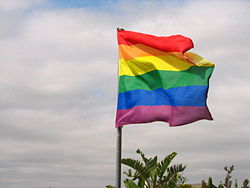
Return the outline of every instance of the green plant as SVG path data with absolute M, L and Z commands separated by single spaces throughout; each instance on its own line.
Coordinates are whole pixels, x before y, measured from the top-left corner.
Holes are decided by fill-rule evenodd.
M 209 188 L 213 188 L 212 178 L 210 177 L 209 176 L 208 183 L 207 187 Z
M 123 181 L 125 182 L 124 183 L 126 187 L 127 188 L 141 188 L 137 185 L 136 184 L 134 181 L 127 179 Z
M 238 188 L 238 182 L 236 178 L 235 181 L 234 188 Z
M 178 188 L 194 188 L 193 185 L 189 184 L 181 184 L 176 187 Z
M 232 175 L 231 174 L 234 169 L 234 165 L 233 165 L 229 167 L 227 166 L 225 166 L 224 169 L 227 173 L 225 178 L 224 187 L 227 188 L 231 188 L 232 184 L 232 179 L 231 181 Z
M 247 179 L 246 178 L 243 182 L 243 184 L 241 188 L 250 188 L 248 184 L 249 184 L 249 180 Z
M 123 173 L 129 177 L 124 180 L 125 188 L 196 188 L 190 184 L 184 184 L 188 179 L 181 174 L 185 170 L 186 166 L 182 164 L 179 164 L 170 166 L 170 164 L 177 154 L 174 152 L 165 157 L 162 161 L 158 162 L 158 157 L 149 158 L 145 157 L 144 153 L 138 149 L 136 152 L 142 157 L 142 161 L 137 160 L 128 158 L 126 159 L 122 159 L 122 164 L 126 165 L 133 169 L 129 169 Z M 234 165 L 230 166 L 225 166 L 224 169 L 226 171 L 226 175 L 224 181 L 219 183 L 218 188 L 231 188 L 233 184 L 232 180 L 232 173 L 234 169 Z M 213 183 L 212 179 L 210 176 L 207 183 L 203 180 L 201 184 L 201 188 L 217 188 Z M 241 188 L 250 188 L 248 179 L 245 179 L 242 184 Z M 238 188 L 238 182 L 235 178 L 234 188 Z M 114 188 L 116 187 L 107 184 L 106 188 Z
M 216 186 L 214 186 L 212 181 L 212 177 L 209 177 L 208 179 L 208 183 L 207 183 L 203 180 L 201 184 L 201 188 L 216 188 Z M 221 188 L 223 188 L 222 186 Z
M 110 185 L 106 185 L 106 188 L 115 188 L 115 187 Z
M 179 164 L 171 166 L 170 165 L 170 164 L 177 154 L 177 153 L 174 152 L 165 157 L 162 161 L 158 162 L 158 160 L 157 156 L 150 158 L 145 157 L 144 153 L 138 149 L 136 152 L 141 156 L 142 160 L 142 162 L 138 160 L 132 159 L 130 158 L 122 159 L 121 163 L 133 169 L 133 173 L 131 169 L 130 169 L 126 172 L 123 173 L 126 174 L 128 178 L 124 181 L 125 186 L 128 188 L 174 188 L 177 186 L 178 176 L 181 172 L 183 172 L 186 167 L 185 165 Z
M 223 184 L 221 182 L 218 186 L 218 188 L 224 188 Z
M 183 176 L 184 175 L 180 174 L 178 176 L 178 183 L 177 181 L 178 185 L 184 185 L 182 184 L 188 185 L 186 183 L 188 180 L 188 178 Z
M 231 188 L 233 183 L 232 178 L 232 173 L 234 169 L 234 165 L 230 166 L 225 166 L 224 169 L 226 171 L 226 175 L 224 181 L 225 182 L 220 182 L 220 185 L 219 183 L 218 188 Z M 212 183 L 212 179 L 213 178 L 209 177 L 208 184 L 208 186 L 203 179 L 202 183 L 201 188 L 210 188 L 212 185 L 212 188 L 216 188 L 215 187 Z M 241 188 L 250 188 L 248 184 L 249 184 L 249 180 L 247 179 L 246 178 L 243 182 L 243 186 L 242 184 Z M 238 183 L 237 179 L 235 179 L 234 186 L 234 188 L 238 188 Z
M 207 188 L 207 185 L 204 179 L 203 181 L 202 179 L 201 188 Z

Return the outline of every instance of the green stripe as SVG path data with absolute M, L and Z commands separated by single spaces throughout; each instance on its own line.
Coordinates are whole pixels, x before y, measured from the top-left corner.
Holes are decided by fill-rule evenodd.
M 167 89 L 177 87 L 199 85 L 208 85 L 208 81 L 213 71 L 214 67 L 205 67 L 193 66 L 188 69 L 189 70 L 181 71 L 171 71 L 157 70 L 146 73 L 142 75 L 133 76 L 129 76 L 125 75 L 124 76 L 120 76 L 119 85 L 119 93 L 121 93 L 132 90 L 139 89 L 148 90 L 152 90 L 160 88 Z

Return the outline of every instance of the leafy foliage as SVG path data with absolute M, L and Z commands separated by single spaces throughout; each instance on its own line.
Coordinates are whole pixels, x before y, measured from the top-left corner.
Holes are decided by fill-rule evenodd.
M 208 188 L 213 188 L 212 178 L 210 177 L 209 176 L 208 183 Z
M 250 188 L 249 184 L 249 180 L 247 179 L 246 178 L 243 182 L 243 184 L 241 188 Z
M 108 185 L 107 184 L 106 188 L 116 188 L 114 186 Z
M 231 188 L 233 184 L 232 177 L 232 173 L 234 169 L 234 165 L 230 166 L 225 166 L 224 169 L 226 171 L 226 175 L 224 181 L 225 182 L 220 182 L 220 185 L 219 183 L 218 188 L 227 188 Z M 201 186 L 201 188 L 217 188 L 217 187 L 212 184 L 212 179 L 213 178 L 209 177 L 208 181 L 208 185 L 203 179 Z M 247 179 L 246 178 L 243 182 L 243 186 L 242 184 L 241 188 L 250 188 L 248 184 L 249 184 L 249 180 Z M 234 188 L 238 188 L 238 184 L 237 179 L 235 179 Z
M 177 164 L 170 166 L 171 162 L 176 157 L 177 153 L 173 152 L 165 157 L 164 159 L 159 162 L 157 155 L 151 158 L 147 158 L 143 152 L 138 149 L 136 153 L 140 155 L 142 161 L 137 160 L 129 158 L 122 159 L 121 163 L 131 168 L 123 173 L 128 177 L 124 181 L 124 185 L 128 188 L 196 188 L 190 184 L 185 184 L 188 178 L 183 177 L 181 173 L 185 170 L 186 166 L 182 164 Z M 230 166 L 225 166 L 224 169 L 226 171 L 226 175 L 224 181 L 220 183 L 217 187 L 214 185 L 211 177 L 209 177 L 207 183 L 203 180 L 201 184 L 201 188 L 232 188 L 232 184 L 234 188 L 238 188 L 238 183 L 236 178 L 234 185 L 232 180 L 232 173 L 234 169 L 234 165 Z M 241 188 L 250 188 L 248 179 L 245 179 L 242 184 Z M 107 184 L 106 188 L 114 188 L 116 187 Z
M 177 154 L 177 153 L 174 152 L 166 156 L 162 161 L 158 162 L 158 157 L 156 156 L 151 158 L 147 158 L 143 152 L 138 149 L 135 153 L 139 154 L 142 159 L 142 162 L 138 160 L 132 159 L 130 158 L 122 159 L 121 163 L 133 169 L 133 173 L 131 169 L 130 169 L 126 172 L 123 173 L 126 174 L 128 178 L 124 181 L 125 186 L 128 188 L 175 188 L 177 185 L 178 178 L 180 177 L 179 174 L 184 171 L 186 167 L 185 165 L 179 164 L 174 165 L 170 166 L 170 164 Z
M 181 184 L 176 187 L 178 188 L 195 188 L 193 185 L 189 184 Z

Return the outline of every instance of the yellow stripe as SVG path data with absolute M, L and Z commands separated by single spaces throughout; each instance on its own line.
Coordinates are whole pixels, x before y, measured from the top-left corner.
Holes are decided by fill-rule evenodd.
M 120 59 L 119 62 L 119 76 L 128 75 L 128 76 L 132 76 L 141 75 L 154 70 L 158 70 L 177 71 L 181 71 L 189 69 L 192 66 L 214 66 L 213 64 L 199 56 L 195 54 L 190 52 L 183 54 L 175 52 L 171 53 L 168 54 L 170 55 L 158 56 L 150 56 L 140 57 L 128 60 Z
M 212 67 L 214 66 L 214 64 L 206 59 L 202 57 L 197 54 L 190 52 L 186 52 L 184 55 L 185 58 L 188 59 L 189 62 L 191 62 L 197 66 Z

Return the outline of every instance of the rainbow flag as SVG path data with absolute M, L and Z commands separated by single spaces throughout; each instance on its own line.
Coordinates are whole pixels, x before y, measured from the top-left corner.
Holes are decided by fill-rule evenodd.
M 183 125 L 204 119 L 213 120 L 206 104 L 209 80 L 214 68 L 214 64 L 194 53 L 185 52 L 194 47 L 192 40 L 181 35 L 177 35 L 166 37 L 159 37 L 151 35 L 129 31 L 121 30 L 117 30 L 119 49 L 119 86 L 118 101 L 116 119 L 116 127 L 131 124 L 147 123 L 157 121 L 167 122 L 171 126 L 178 126 Z

